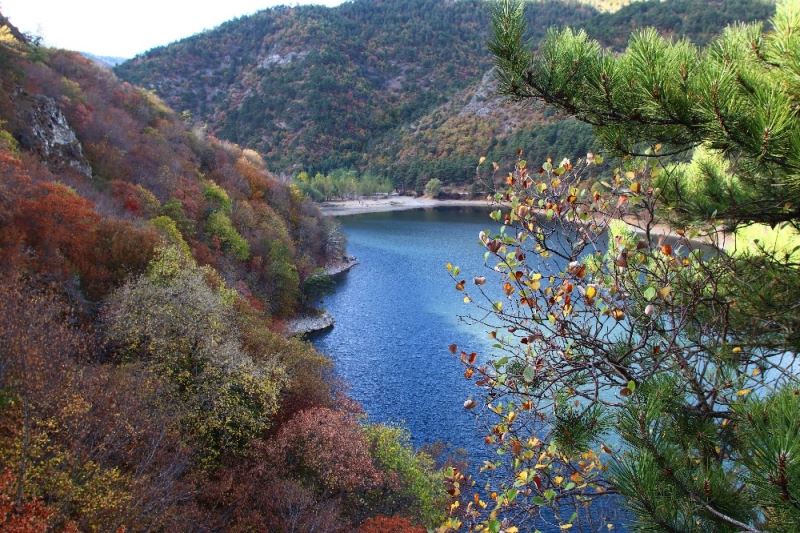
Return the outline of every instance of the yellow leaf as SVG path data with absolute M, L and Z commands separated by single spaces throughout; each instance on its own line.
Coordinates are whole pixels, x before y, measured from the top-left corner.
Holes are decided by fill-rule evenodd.
M 485 156 L 481 156 L 479 160 L 479 165 L 483 164 L 486 160 L 486 158 Z
M 736 395 L 741 397 L 745 396 L 751 393 L 752 391 L 752 389 L 748 388 L 737 391 Z
M 561 531 L 562 530 L 567 530 L 572 528 L 573 526 L 573 524 L 564 524 L 560 526 Z
M 561 485 L 564 479 L 562 476 L 555 476 L 554 481 L 556 485 Z
M 753 377 L 760 375 L 761 371 L 760 368 L 754 368 L 752 372 L 752 376 L 755 376 Z
M 597 293 L 597 289 L 592 285 L 591 285 L 586 288 L 586 298 L 590 299 L 594 299 Z

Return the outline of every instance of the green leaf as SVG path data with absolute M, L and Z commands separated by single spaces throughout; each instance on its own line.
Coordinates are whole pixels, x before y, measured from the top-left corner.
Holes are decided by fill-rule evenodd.
M 547 502 L 543 497 L 539 496 L 534 496 L 531 500 L 533 504 L 539 506 L 543 506 L 547 504 Z
M 526 382 L 532 382 L 535 376 L 535 368 L 529 365 L 524 369 L 523 373 L 523 377 Z
M 645 298 L 649 301 L 654 299 L 657 293 L 656 287 L 650 286 L 643 293 Z

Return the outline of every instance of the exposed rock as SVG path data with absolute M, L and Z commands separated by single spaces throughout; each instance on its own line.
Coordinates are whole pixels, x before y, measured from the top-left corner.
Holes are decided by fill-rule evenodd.
M 359 261 L 354 257 L 350 256 L 346 256 L 341 260 L 330 264 L 325 267 L 326 274 L 331 277 L 334 278 L 347 272 L 357 265 Z
M 278 53 L 271 53 L 266 57 L 260 60 L 258 66 L 264 69 L 269 68 L 274 65 L 278 65 L 280 66 L 287 65 L 295 61 L 304 59 L 309 53 L 309 51 L 304 51 L 296 52 L 292 51 L 282 55 Z
M 289 321 L 286 327 L 286 333 L 291 336 L 299 336 L 312 334 L 322 332 L 334 327 L 335 321 L 332 315 L 326 311 L 323 311 L 318 314 L 302 316 Z
M 17 133 L 22 147 L 35 152 L 44 160 L 53 171 L 62 171 L 68 168 L 73 169 L 87 177 L 92 177 L 92 169 L 84 154 L 81 143 L 54 99 L 41 95 L 30 95 L 21 91 L 16 98 L 18 107 L 25 130 Z

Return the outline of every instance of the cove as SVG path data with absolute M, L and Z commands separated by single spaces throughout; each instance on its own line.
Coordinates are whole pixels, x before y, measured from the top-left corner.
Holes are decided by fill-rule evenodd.
M 483 461 L 493 459 L 493 453 L 483 442 L 487 426 L 477 416 L 480 410 L 466 411 L 462 405 L 467 397 L 479 398 L 481 391 L 463 376 L 463 369 L 457 357 L 449 353 L 448 346 L 454 342 L 462 349 L 490 356 L 492 342 L 483 327 L 466 325 L 457 317 L 475 311 L 475 307 L 464 304 L 445 268 L 447 261 L 460 266 L 464 278 L 482 274 L 492 281 L 498 275 L 484 265 L 483 254 L 485 249 L 478 241 L 479 232 L 498 226 L 489 217 L 489 207 L 438 207 L 424 209 L 352 215 L 338 218 L 348 239 L 348 253 L 358 258 L 359 264 L 342 278 L 333 294 L 325 298 L 323 305 L 336 319 L 335 328 L 312 339 L 317 349 L 333 359 L 336 373 L 346 386 L 350 395 L 361 404 L 371 421 L 401 425 L 410 431 L 412 442 L 418 448 L 438 441 L 464 451 L 472 473 L 480 485 L 487 480 L 478 470 Z M 592 503 L 590 514 L 614 522 L 617 531 L 626 531 L 627 514 L 613 497 Z M 544 531 L 560 531 L 557 527 L 539 527 Z
M 488 209 L 469 207 L 442 207 L 437 208 L 346 216 L 339 219 L 348 240 L 348 253 L 358 258 L 360 264 L 342 278 L 334 293 L 326 298 L 322 305 L 337 319 L 332 331 L 314 338 L 316 348 L 333 359 L 337 374 L 349 388 L 350 395 L 361 404 L 372 421 L 399 424 L 408 428 L 416 447 L 441 441 L 466 451 L 471 465 L 479 465 L 488 453 L 482 441 L 484 432 L 474 414 L 462 408 L 464 400 L 480 390 L 464 378 L 462 365 L 447 349 L 451 342 L 477 351 L 489 347 L 483 331 L 459 322 L 458 315 L 468 311 L 443 266 L 449 261 L 460 265 L 465 273 L 485 270 L 478 233 L 494 224 L 488 217 Z

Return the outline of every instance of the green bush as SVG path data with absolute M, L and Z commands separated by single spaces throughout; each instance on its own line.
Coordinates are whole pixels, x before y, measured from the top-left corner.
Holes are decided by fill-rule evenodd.
M 232 203 L 230 198 L 225 190 L 214 182 L 210 180 L 206 180 L 203 185 L 203 192 L 204 196 L 209 202 L 214 210 L 221 210 L 229 215 L 232 211 Z
M 206 229 L 210 235 L 216 236 L 231 253 L 238 259 L 243 261 L 249 258 L 250 253 L 249 244 L 239 233 L 233 225 L 228 215 L 221 211 L 214 211 L 207 220 Z
M 381 510 L 390 513 L 400 513 L 416 517 L 421 522 L 428 526 L 439 525 L 444 518 L 444 512 L 448 499 L 442 472 L 435 469 L 433 458 L 422 452 L 415 452 L 410 442 L 410 436 L 407 430 L 397 427 L 375 424 L 365 426 L 364 431 L 370 443 L 372 456 L 378 467 L 383 471 L 397 475 L 400 488 L 390 494 L 382 494 Z
M 442 182 L 437 178 L 431 178 L 426 184 L 424 190 L 426 196 L 433 198 L 437 198 L 441 193 Z

